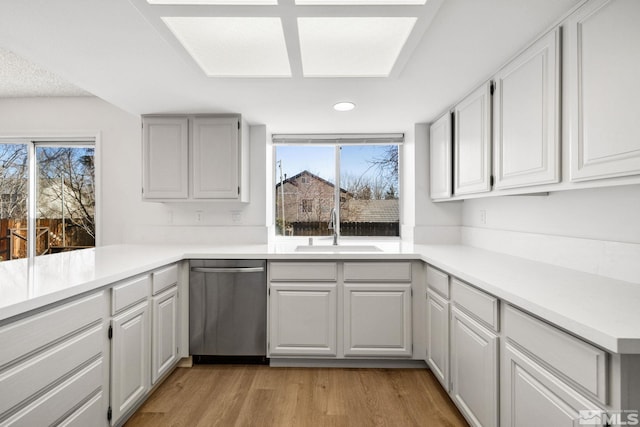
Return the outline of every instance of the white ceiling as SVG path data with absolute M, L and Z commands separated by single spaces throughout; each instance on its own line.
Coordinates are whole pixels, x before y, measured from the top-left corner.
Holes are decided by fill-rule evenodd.
M 425 5 L 296 5 L 294 0 L 281 0 L 275 5 L 176 5 L 150 4 L 145 0 L 0 0 L 0 46 L 32 62 L 76 86 L 134 114 L 211 112 L 240 113 L 251 123 L 267 124 L 269 131 L 278 133 L 389 132 L 411 132 L 414 123 L 430 121 L 488 77 L 511 56 L 582 0 L 428 0 Z M 416 17 L 417 21 L 389 77 L 303 77 L 297 20 L 306 17 Z M 162 17 L 278 17 L 282 20 L 292 77 L 268 78 L 208 77 L 163 22 Z M 332 105 L 345 99 L 358 105 L 355 110 L 344 113 L 333 111 Z

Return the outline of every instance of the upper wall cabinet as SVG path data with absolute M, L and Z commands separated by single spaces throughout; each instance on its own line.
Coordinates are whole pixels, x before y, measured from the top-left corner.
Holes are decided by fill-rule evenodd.
M 469 95 L 454 108 L 454 195 L 461 195 L 491 191 L 490 175 L 491 171 L 491 82 L 487 83 Z
M 539 40 L 522 54 L 495 75 L 493 122 L 495 188 L 502 189 L 560 182 L 560 135 L 559 110 L 560 88 L 560 29 L 556 29 Z
M 194 118 L 191 122 L 192 145 L 191 156 L 191 170 L 193 197 L 197 199 L 234 199 L 239 197 L 239 170 L 240 166 L 239 133 L 239 122 L 237 118 Z
M 640 174 L 640 85 L 638 81 L 640 74 L 640 2 L 636 0 L 595 0 L 584 6 L 567 21 L 569 56 L 568 67 L 570 114 L 571 181 L 577 181 Z
M 448 112 L 430 126 L 430 194 L 432 199 L 446 199 L 451 197 L 452 193 L 452 161 L 451 126 L 451 114 Z
M 185 199 L 189 196 L 188 187 L 188 119 L 184 117 L 143 117 L 143 199 Z
M 239 116 L 143 116 L 143 199 L 157 201 L 222 200 L 248 202 L 248 179 L 247 152 L 240 126 L 241 121 Z

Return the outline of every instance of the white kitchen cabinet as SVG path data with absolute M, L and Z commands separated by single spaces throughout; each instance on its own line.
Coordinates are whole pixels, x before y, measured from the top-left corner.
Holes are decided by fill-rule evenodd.
M 176 285 L 161 293 L 152 297 L 152 352 L 151 350 L 152 385 L 174 366 L 178 359 L 178 289 Z
M 558 28 L 544 36 L 502 69 L 494 76 L 495 86 L 493 110 L 493 140 L 495 181 L 494 188 L 501 189 L 521 187 L 559 182 L 560 176 L 560 29 Z
M 534 427 L 540 426 L 575 427 L 581 419 L 587 424 L 603 426 L 603 422 L 593 422 L 606 412 L 597 405 L 572 388 L 513 345 L 507 342 L 504 347 L 502 357 L 501 388 L 501 427 Z M 590 411 L 591 418 L 587 418 L 581 411 Z
M 337 356 L 337 283 L 308 283 L 270 283 L 269 310 L 270 314 L 269 331 L 269 355 Z
M 240 177 L 239 118 L 207 118 L 203 117 L 191 119 L 192 146 L 191 157 L 191 168 L 193 188 L 193 199 L 235 199 L 239 197 Z
M 138 304 L 116 315 L 112 321 L 111 390 L 111 405 L 112 415 L 111 424 L 116 425 L 124 415 L 138 403 L 146 394 L 150 387 L 150 328 L 149 303 L 147 299 Z
M 498 425 L 498 336 L 493 332 L 456 307 L 452 307 L 451 321 L 451 394 L 452 398 L 467 420 L 474 427 L 489 427 Z
M 450 303 L 435 292 L 429 290 L 427 294 L 427 362 L 433 373 L 440 382 L 446 391 L 450 391 L 449 372 L 449 327 Z
M 604 178 L 640 174 L 640 110 L 638 102 L 640 98 L 640 86 L 637 79 L 640 74 L 640 56 L 638 48 L 640 37 L 640 3 L 636 0 L 594 0 L 585 5 L 569 18 L 567 25 L 569 59 L 567 63 L 569 93 L 568 98 L 570 113 L 570 143 L 571 155 L 570 174 L 572 182 Z
M 343 331 L 345 356 L 412 356 L 412 338 L 411 283 L 362 284 L 346 283 L 344 287 L 344 327 Z
M 430 197 L 435 200 L 451 198 L 452 192 L 452 151 L 451 128 L 451 114 L 448 112 L 430 126 L 430 139 L 429 137 L 430 153 L 429 169 L 430 177 Z
M 189 162 L 188 155 L 188 119 L 184 117 L 143 117 L 143 199 L 187 199 L 189 194 L 188 173 L 188 166 Z
M 220 200 L 249 202 L 248 176 L 248 129 L 241 129 L 241 117 L 236 115 L 228 116 L 198 115 L 194 116 L 152 116 L 143 116 L 143 196 L 144 200 L 165 201 L 191 201 Z
M 107 426 L 108 386 L 105 381 L 108 376 L 107 360 L 109 352 L 107 333 L 108 299 L 104 290 L 92 294 L 15 321 L 0 327 L 0 369 L 0 426 L 23 426 L 52 425 L 83 409 L 85 402 L 93 401 L 91 409 L 96 418 L 91 421 L 90 426 Z
M 453 195 L 463 195 L 491 191 L 491 183 L 491 82 L 488 82 L 469 95 L 454 107 L 454 168 L 453 172 L 454 180 Z

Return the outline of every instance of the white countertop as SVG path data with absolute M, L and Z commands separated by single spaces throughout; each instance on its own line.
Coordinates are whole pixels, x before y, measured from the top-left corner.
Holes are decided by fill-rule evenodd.
M 322 252 L 294 252 L 291 244 L 239 246 L 171 245 L 125 245 L 109 246 L 45 256 L 36 258 L 34 265 L 28 266 L 25 260 L 0 262 L 0 322 L 38 308 L 103 287 L 120 280 L 184 259 L 359 259 L 411 259 L 422 260 L 595 344 L 613 353 L 640 353 L 640 283 L 630 283 L 466 246 L 430 245 L 414 245 L 397 242 L 374 242 L 383 252 L 354 252 L 344 253 Z

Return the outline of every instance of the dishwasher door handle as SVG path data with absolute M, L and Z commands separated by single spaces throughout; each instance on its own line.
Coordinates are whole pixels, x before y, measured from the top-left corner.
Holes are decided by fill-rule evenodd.
M 191 270 L 192 272 L 213 273 L 249 273 L 264 272 L 264 267 L 192 267 Z

